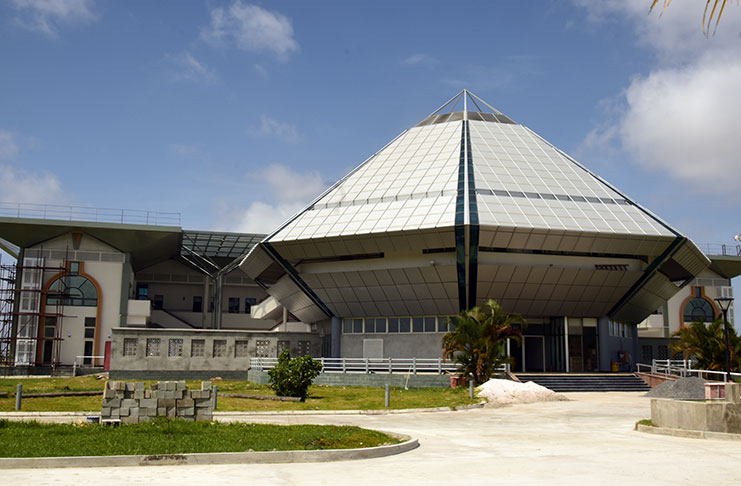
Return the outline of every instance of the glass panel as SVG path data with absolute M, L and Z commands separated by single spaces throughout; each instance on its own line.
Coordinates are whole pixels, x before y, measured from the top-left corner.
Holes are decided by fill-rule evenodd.
M 357 333 L 358 334 L 363 333 L 363 319 L 353 319 L 353 333 Z
M 155 357 L 160 356 L 160 338 L 148 338 L 146 341 L 146 357 Z
M 379 318 L 375 319 L 375 329 L 376 333 L 385 333 L 386 331 L 386 319 L 384 318 Z
M 168 357 L 181 357 L 183 354 L 183 339 L 177 338 L 170 338 L 168 345 Z
M 388 332 L 391 333 L 395 333 L 399 332 L 399 319 L 397 318 L 389 318 L 388 321 Z
M 205 340 L 195 339 L 191 341 L 191 357 L 205 357 Z
M 408 317 L 401 317 L 403 318 L 399 318 L 399 332 L 404 333 L 409 333 L 411 329 L 410 328 L 410 318 Z
M 420 333 L 424 331 L 424 318 L 422 317 L 414 317 L 413 320 L 413 327 L 412 331 L 415 333 Z
M 213 357 L 225 357 L 226 355 L 226 340 L 214 340 L 213 343 Z
M 235 340 L 235 357 L 240 358 L 248 357 L 248 340 Z M 256 343 L 256 357 L 267 357 L 267 354 L 269 345 L 269 341 L 262 341 L 258 340 Z
M 436 332 L 436 318 L 434 317 L 425 317 L 424 320 L 425 320 L 424 327 L 424 332 Z
M 343 334 L 349 334 L 353 332 L 353 321 L 350 319 L 344 319 L 343 322 Z
M 136 357 L 137 347 L 137 338 L 124 338 L 123 357 Z

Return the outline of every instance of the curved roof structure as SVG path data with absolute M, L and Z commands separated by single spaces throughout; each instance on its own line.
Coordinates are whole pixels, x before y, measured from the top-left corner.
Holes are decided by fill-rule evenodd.
M 244 270 L 301 319 L 310 322 L 331 316 L 451 314 L 494 297 L 509 310 L 529 315 L 609 316 L 617 320 L 638 323 L 710 262 L 695 245 L 666 223 L 525 126 L 520 125 L 465 89 L 415 126 L 400 134 L 260 243 L 243 262 Z

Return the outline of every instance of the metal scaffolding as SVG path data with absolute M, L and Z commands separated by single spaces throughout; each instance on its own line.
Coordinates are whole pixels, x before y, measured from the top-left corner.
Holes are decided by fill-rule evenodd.
M 47 290 L 44 285 L 50 277 L 66 270 L 65 266 L 46 266 L 40 249 L 35 256 L 20 256 L 19 262 L 12 264 L 3 264 L 0 260 L 0 366 L 6 376 L 12 367 L 41 365 L 54 367 L 59 364 L 59 359 L 64 313 L 64 299 L 60 292 Z M 47 305 L 47 297 L 52 294 L 57 296 L 52 305 Z

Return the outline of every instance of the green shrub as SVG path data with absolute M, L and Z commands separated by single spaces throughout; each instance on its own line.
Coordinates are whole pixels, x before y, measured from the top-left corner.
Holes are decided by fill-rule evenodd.
M 275 391 L 278 396 L 300 397 L 303 402 L 307 395 L 308 389 L 315 377 L 318 376 L 322 369 L 321 362 L 314 360 L 309 356 L 296 357 L 292 359 L 288 350 L 286 350 L 279 356 L 277 365 L 268 371 L 270 379 L 270 387 Z

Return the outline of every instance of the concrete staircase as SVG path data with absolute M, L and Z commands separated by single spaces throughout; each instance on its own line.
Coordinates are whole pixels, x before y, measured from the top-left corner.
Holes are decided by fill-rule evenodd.
M 532 374 L 516 373 L 517 378 L 523 382 L 531 381 L 557 392 L 596 392 L 619 391 L 647 391 L 651 389 L 644 381 L 632 374 L 622 373 L 566 374 Z

